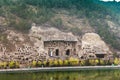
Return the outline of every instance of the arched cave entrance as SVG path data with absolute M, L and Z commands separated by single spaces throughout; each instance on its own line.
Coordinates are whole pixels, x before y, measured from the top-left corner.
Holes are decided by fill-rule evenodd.
M 70 51 L 69 48 L 66 52 L 66 55 L 69 56 L 70 55 Z
M 56 49 L 55 55 L 58 56 L 59 56 L 59 49 Z
M 50 54 L 48 55 L 52 57 L 53 56 L 53 52 L 52 49 L 49 49 L 48 53 Z

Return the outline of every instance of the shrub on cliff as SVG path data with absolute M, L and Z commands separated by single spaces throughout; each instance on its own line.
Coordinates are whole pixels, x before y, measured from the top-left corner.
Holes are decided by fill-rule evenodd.
M 89 61 L 89 65 L 94 66 L 95 64 L 95 60 L 94 59 L 90 59 Z
M 105 61 L 101 59 L 99 61 L 99 65 L 105 65 Z
M 54 61 L 50 59 L 48 61 L 48 65 L 46 65 L 50 67 L 55 66 L 63 66 L 63 61 L 60 59 L 57 60 L 56 58 Z
M 58 61 L 58 65 L 61 66 L 63 66 L 63 60 L 59 59 Z
M 8 66 L 10 67 L 8 68 L 19 68 L 19 63 L 14 61 L 10 61 L 12 62 L 9 62 Z
M 37 67 L 37 61 L 33 61 L 31 65 L 33 66 L 31 67 Z
M 99 60 L 97 59 L 89 59 L 91 60 L 87 60 L 89 61 L 89 65 L 94 66 L 98 65 L 99 64 Z
M 58 66 L 59 65 L 58 60 L 54 60 L 53 62 L 53 66 Z
M 99 60 L 97 59 L 96 58 L 94 62 L 96 66 L 97 65 L 99 64 Z
M 8 67 L 8 63 L 7 62 L 3 62 L 3 68 L 6 69 Z
M 43 63 L 42 63 L 45 68 L 47 65 L 47 61 L 43 61 Z
M 80 66 L 85 66 L 86 64 L 86 60 L 81 60 L 80 62 Z
M 68 60 L 64 60 L 63 63 L 64 66 L 68 66 L 69 65 L 69 61 Z
M 38 67 L 41 67 L 42 66 L 42 62 L 40 61 L 38 61 L 37 64 Z
M 33 61 L 31 65 L 33 67 L 41 67 L 43 63 L 40 61 Z
M 48 65 L 49 67 L 53 66 L 53 60 L 49 59 L 48 61 Z
M 114 64 L 117 65 L 120 63 L 119 59 L 117 58 L 114 59 Z
M 0 62 L 0 69 L 2 69 L 4 67 L 3 62 Z
M 79 64 L 79 59 L 75 58 L 71 58 L 73 57 L 69 58 L 69 64 L 73 66 L 75 66 Z

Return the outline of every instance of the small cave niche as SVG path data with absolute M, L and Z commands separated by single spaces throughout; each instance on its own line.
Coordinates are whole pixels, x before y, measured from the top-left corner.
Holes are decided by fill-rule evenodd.
M 70 49 L 66 50 L 66 55 L 69 56 L 70 54 Z
M 105 56 L 105 54 L 96 54 L 96 57 L 99 58 L 104 58 Z
M 57 56 L 59 56 L 59 49 L 56 49 L 55 54 Z

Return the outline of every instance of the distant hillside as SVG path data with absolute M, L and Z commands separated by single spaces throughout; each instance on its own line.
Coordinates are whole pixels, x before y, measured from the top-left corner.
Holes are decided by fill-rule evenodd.
M 70 27 L 70 25 L 64 25 L 65 19 L 65 18 L 58 17 L 61 15 L 67 15 L 70 17 L 77 16 L 76 20 L 79 19 L 84 19 L 83 23 L 91 26 L 95 31 L 97 33 L 103 38 L 103 40 L 115 49 L 116 49 L 120 50 L 120 35 L 118 27 L 120 27 L 120 14 L 119 16 L 120 10 L 120 3 L 114 2 L 107 2 L 109 3 L 98 1 L 100 0 L 0 0 L 0 27 L 3 28 L 13 29 L 24 32 L 28 32 L 31 27 L 32 22 L 33 23 L 35 23 L 38 25 L 45 25 L 49 27 L 55 27 L 61 30 L 68 31 L 70 31 L 77 35 L 81 35 L 85 33 L 85 31 L 83 31 L 83 28 L 76 27 L 77 25 L 73 25 L 74 27 Z M 110 28 L 111 24 L 108 24 L 108 21 L 118 28 L 114 30 L 116 31 L 112 31 L 112 28 Z M 66 23 L 71 24 L 73 23 L 69 21 Z M 2 32 L 0 36 L 1 38 L 2 34 Z M 88 31 L 86 27 L 85 29 Z

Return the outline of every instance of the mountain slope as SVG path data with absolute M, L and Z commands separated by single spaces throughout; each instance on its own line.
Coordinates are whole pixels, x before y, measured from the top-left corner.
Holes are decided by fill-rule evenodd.
M 21 32 L 28 32 L 31 27 L 32 22 L 33 23 L 35 23 L 38 25 L 43 25 L 49 27 L 55 27 L 65 32 L 67 31 L 67 32 L 71 31 L 72 32 L 76 35 L 78 35 L 80 36 L 87 32 L 95 32 L 99 34 L 105 42 L 115 49 L 120 50 L 120 36 L 119 29 L 120 31 L 119 24 L 120 26 L 119 10 L 120 6 L 119 5 L 120 3 L 114 2 L 105 3 L 98 0 L 1 0 L 0 3 L 0 28 L 3 33 L 5 29 L 12 29 L 17 30 Z M 5 35 L 6 34 L 0 33 L 1 41 L 3 42 L 6 38 Z M 1 38 L 4 36 L 4 39 Z M 6 40 L 5 44 L 8 41 Z M 113 26 L 112 28 L 110 27 Z M 112 7 L 112 11 L 111 9 Z

